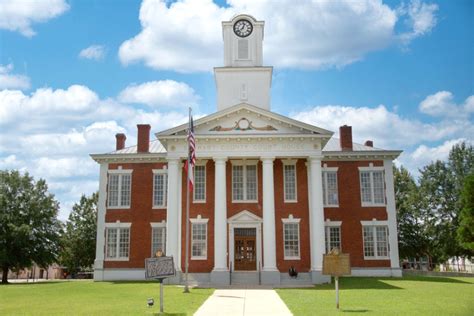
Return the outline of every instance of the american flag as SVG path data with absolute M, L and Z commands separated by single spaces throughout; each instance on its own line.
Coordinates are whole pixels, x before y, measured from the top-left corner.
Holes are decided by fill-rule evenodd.
M 187 139 L 188 141 L 188 152 L 189 154 L 188 163 L 186 163 L 185 168 L 188 175 L 188 178 L 189 188 L 191 192 L 193 190 L 194 182 L 194 176 L 193 172 L 196 161 L 195 148 L 195 139 L 193 121 L 192 116 L 190 116 L 188 135 Z

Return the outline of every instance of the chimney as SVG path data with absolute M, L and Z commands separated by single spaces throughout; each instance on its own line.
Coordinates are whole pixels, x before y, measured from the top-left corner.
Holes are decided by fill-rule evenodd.
M 148 153 L 149 151 L 149 138 L 151 126 L 148 124 L 138 124 L 137 127 L 138 131 L 137 140 L 137 153 Z
M 116 139 L 116 150 L 120 150 L 124 148 L 125 148 L 126 135 L 122 133 L 118 133 L 115 135 Z
M 353 147 L 352 138 L 352 127 L 350 126 L 344 125 L 339 128 L 340 138 L 340 146 L 343 151 L 352 151 Z
M 373 147 L 373 141 L 371 140 L 367 140 L 364 144 L 364 145 L 369 147 Z

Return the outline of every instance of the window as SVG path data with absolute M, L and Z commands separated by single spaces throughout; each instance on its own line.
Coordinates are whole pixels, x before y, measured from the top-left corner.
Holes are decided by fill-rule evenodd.
M 296 202 L 297 200 L 296 183 L 296 161 L 292 163 L 285 163 L 285 161 L 283 165 L 284 179 L 284 198 L 285 202 Z
M 365 259 L 384 259 L 388 258 L 389 254 L 388 237 L 388 226 L 383 226 L 378 225 L 374 226 L 363 226 L 364 255 Z
M 123 172 L 124 170 L 117 169 L 119 170 L 109 170 L 108 193 L 108 206 L 111 208 L 130 208 L 131 183 L 131 170 L 124 173 L 119 173 L 115 171 Z
M 207 225 L 208 219 L 201 219 L 199 214 L 197 219 L 190 219 L 192 226 L 191 231 L 192 229 L 191 248 L 191 259 L 196 260 L 207 260 Z
M 295 219 L 291 214 L 287 219 L 285 218 L 282 219 L 283 225 L 283 235 L 284 257 L 285 260 L 300 260 L 300 240 L 299 227 L 300 219 Z
M 194 169 L 194 186 L 193 190 L 194 198 L 194 202 L 205 202 L 206 198 L 206 166 L 204 165 L 196 165 Z
M 232 193 L 233 201 L 250 201 L 254 202 L 257 201 L 257 167 L 256 163 L 254 164 L 249 164 L 235 165 L 235 163 L 232 167 Z
M 157 224 L 152 223 L 152 247 L 151 253 L 152 257 L 159 251 L 160 251 L 164 254 L 162 255 L 166 254 L 166 227 L 163 225 L 157 226 L 153 226 Z
M 360 170 L 360 176 L 361 196 L 362 206 L 375 206 L 379 205 L 381 206 L 385 205 L 384 173 L 382 169 L 383 167 L 372 167 L 367 168 L 361 167 Z
M 340 226 L 327 226 L 325 227 L 326 241 L 326 253 L 329 253 L 332 249 L 336 248 L 340 250 L 341 252 L 341 235 Z
M 153 208 L 165 208 L 167 204 L 167 187 L 168 183 L 167 174 L 167 169 L 159 169 L 157 170 L 153 170 L 154 179 L 153 186 Z
M 337 173 L 337 168 L 325 168 L 323 170 L 322 174 L 323 180 L 322 178 L 323 186 L 323 202 L 324 206 L 338 206 L 338 194 Z M 336 169 L 335 171 L 330 171 L 327 169 Z M 323 171 L 325 169 L 328 171 Z
M 128 226 L 127 228 L 121 227 L 120 228 L 114 227 L 106 227 L 106 258 L 110 260 L 128 260 L 129 254 L 130 233 L 130 229 Z

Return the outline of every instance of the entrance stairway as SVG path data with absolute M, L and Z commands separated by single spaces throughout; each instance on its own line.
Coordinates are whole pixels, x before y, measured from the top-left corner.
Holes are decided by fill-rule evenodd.
M 258 285 L 259 283 L 259 273 L 254 271 L 233 271 L 231 275 L 231 284 L 234 285 Z

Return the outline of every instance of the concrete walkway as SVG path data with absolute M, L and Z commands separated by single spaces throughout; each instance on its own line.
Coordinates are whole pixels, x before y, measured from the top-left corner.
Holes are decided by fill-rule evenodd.
M 268 315 L 277 316 L 287 316 L 292 314 L 276 292 L 272 289 L 217 289 L 203 304 L 194 315 L 197 316 L 209 316 L 216 315 L 235 316 L 233 315 L 246 316 Z

